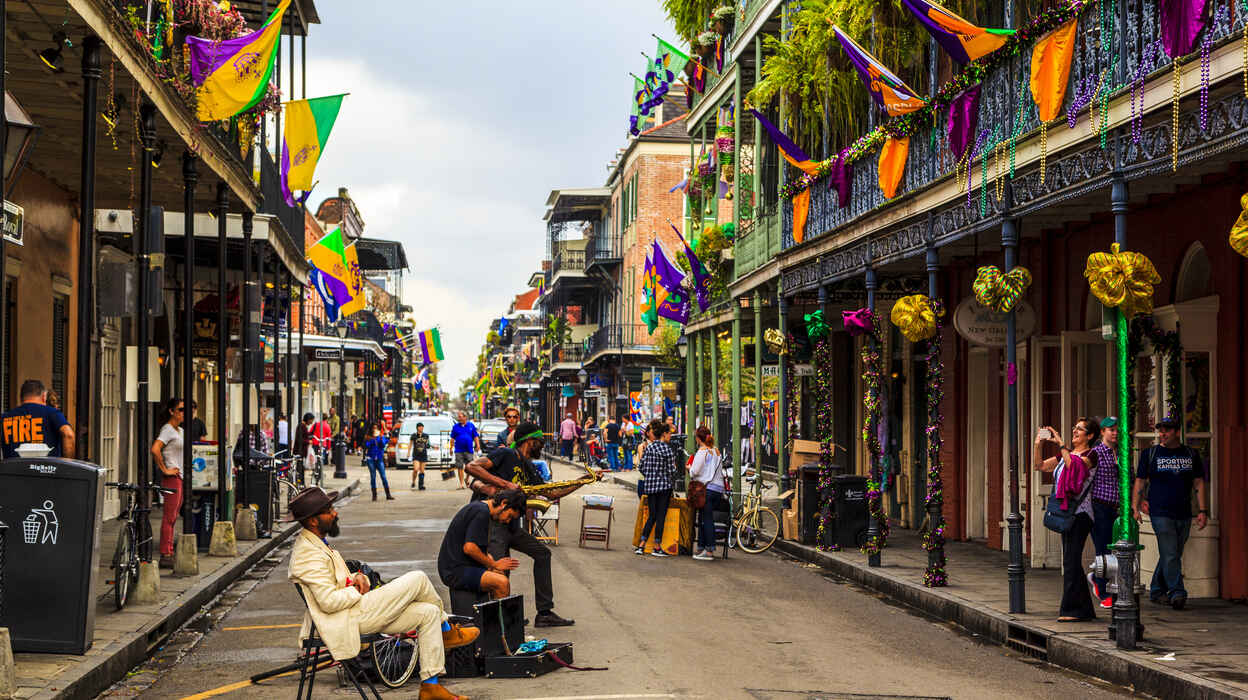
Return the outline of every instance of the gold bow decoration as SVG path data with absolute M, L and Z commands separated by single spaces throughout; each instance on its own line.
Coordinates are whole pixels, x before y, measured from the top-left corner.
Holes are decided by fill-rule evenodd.
M 1025 267 L 1016 267 L 1006 274 L 994 266 L 983 266 L 978 269 L 976 278 L 973 284 L 973 291 L 977 302 L 1000 313 L 1007 313 L 1013 310 L 1026 292 L 1032 281 L 1032 274 Z
M 1128 320 L 1141 313 L 1151 313 L 1153 306 L 1153 286 L 1160 283 L 1161 279 L 1153 263 L 1142 253 L 1120 250 L 1119 244 L 1113 243 L 1109 253 L 1099 252 L 1089 255 L 1084 274 L 1088 280 L 1091 291 L 1105 306 L 1118 308 Z
M 764 334 L 764 342 L 770 350 L 778 355 L 786 354 L 787 350 L 785 337 L 778 329 L 772 328 L 766 330 Z
M 930 299 L 926 295 L 916 294 L 903 297 L 894 304 L 891 313 L 891 320 L 900 330 L 905 337 L 912 342 L 917 342 L 931 337 L 936 334 L 937 322 L 937 314 Z
M 1229 243 L 1233 250 L 1242 256 L 1248 257 L 1248 192 L 1241 197 L 1240 203 L 1243 210 L 1232 227 L 1229 237 Z

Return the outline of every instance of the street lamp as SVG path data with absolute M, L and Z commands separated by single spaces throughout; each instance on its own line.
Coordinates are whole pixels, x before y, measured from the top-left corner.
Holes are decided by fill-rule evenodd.
M 335 327 L 335 331 L 340 340 L 339 368 L 340 378 L 337 405 L 337 411 L 340 421 L 340 430 L 333 436 L 332 451 L 334 469 L 333 479 L 344 479 L 348 477 L 345 468 L 345 443 L 342 428 L 345 424 L 344 419 L 344 397 L 346 389 L 345 380 L 345 342 L 349 329 L 345 322 L 341 320 Z
M 582 368 L 578 371 L 577 376 L 580 383 L 583 387 L 587 383 L 588 379 L 588 374 L 586 370 Z
M 676 343 L 677 350 L 679 357 L 683 360 L 687 358 L 688 352 L 688 340 L 686 335 L 682 332 Z

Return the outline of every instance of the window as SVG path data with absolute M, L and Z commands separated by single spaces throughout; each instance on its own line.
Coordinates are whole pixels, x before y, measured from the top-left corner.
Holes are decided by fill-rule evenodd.
M 1211 265 L 1206 251 L 1202 244 L 1194 243 L 1189 249 L 1185 256 L 1181 266 L 1176 289 L 1175 302 L 1189 301 L 1213 295 L 1215 291 L 1213 287 Z
M 62 408 L 67 404 L 68 330 L 68 298 L 62 295 L 54 295 L 53 300 L 52 331 L 52 369 L 51 382 L 52 388 L 60 398 Z
M 632 193 L 633 197 L 632 202 L 632 210 L 631 219 L 634 220 L 638 217 L 639 208 L 638 203 L 639 199 L 638 194 L 639 175 L 635 173 L 632 180 Z

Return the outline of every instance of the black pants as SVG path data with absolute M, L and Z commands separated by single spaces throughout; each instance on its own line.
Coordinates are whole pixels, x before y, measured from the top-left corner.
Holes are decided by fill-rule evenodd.
M 1093 522 L 1086 514 L 1078 513 L 1075 518 L 1072 528 L 1067 532 L 1062 534 L 1063 556 L 1063 592 L 1058 616 L 1084 619 L 1096 619 L 1091 595 L 1087 582 L 1082 554 L 1085 542 L 1092 530 Z
M 644 547 L 653 528 L 654 534 L 655 549 L 660 549 L 666 515 L 672 495 L 672 489 L 646 494 L 648 507 L 648 515 L 642 531 L 639 546 Z
M 505 525 L 492 521 L 490 525 L 490 539 L 487 552 L 496 559 L 508 556 L 512 549 L 527 555 L 532 559 L 534 568 L 536 609 L 539 614 L 553 610 L 553 589 L 551 569 L 551 553 L 547 547 L 519 526 L 519 519 Z

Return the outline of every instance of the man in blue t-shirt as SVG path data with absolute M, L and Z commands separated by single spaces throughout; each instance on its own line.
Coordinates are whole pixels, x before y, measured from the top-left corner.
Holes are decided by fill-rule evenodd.
M 4 459 L 18 458 L 16 447 L 24 443 L 42 443 L 51 448 L 48 456 L 73 458 L 75 448 L 75 434 L 62 412 L 57 409 L 47 405 L 48 390 L 40 380 L 28 379 L 20 386 L 21 405 L 0 416 L 0 445 Z
M 1192 518 L 1191 495 L 1195 489 L 1198 511 L 1195 520 L 1198 529 L 1204 529 L 1208 520 L 1205 467 L 1198 451 L 1180 442 L 1178 418 L 1166 417 L 1156 423 L 1158 444 L 1142 451 L 1138 464 L 1132 499 L 1133 515 L 1138 522 L 1147 513 L 1156 536 L 1159 560 L 1150 584 L 1150 600 L 1160 604 L 1168 603 L 1177 611 L 1184 607 L 1187 597 L 1183 584 L 1181 562 L 1184 546 L 1189 536 Z M 1148 489 L 1147 502 L 1141 503 L 1145 485 Z
M 469 422 L 465 411 L 459 411 L 457 415 L 458 423 L 451 428 L 451 437 L 454 443 L 454 464 L 459 482 L 459 489 L 466 489 L 465 466 L 474 458 L 474 450 L 481 450 L 481 444 L 479 432 L 473 423 Z

